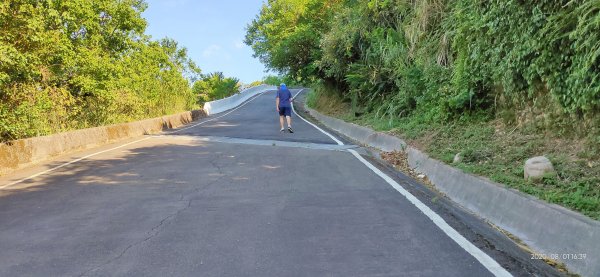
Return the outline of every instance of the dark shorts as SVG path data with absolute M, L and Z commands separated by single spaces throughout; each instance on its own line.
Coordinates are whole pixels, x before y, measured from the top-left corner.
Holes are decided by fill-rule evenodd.
M 279 107 L 279 115 L 282 116 L 291 116 L 291 107 Z

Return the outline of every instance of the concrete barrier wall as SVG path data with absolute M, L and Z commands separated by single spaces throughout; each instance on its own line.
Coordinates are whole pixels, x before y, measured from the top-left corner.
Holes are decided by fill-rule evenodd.
M 203 110 L 190 111 L 177 114 L 128 123 L 77 130 L 46 136 L 36 137 L 12 141 L 5 143 L 0 143 L 0 175 L 5 175 L 16 170 L 51 158 L 58 155 L 78 150 L 86 149 L 127 138 L 156 133 L 166 129 L 176 128 L 204 116 L 225 111 L 235 107 L 252 97 L 267 90 L 276 89 L 276 87 L 267 85 L 261 85 L 247 89 L 228 98 L 205 103 Z
M 46 136 L 36 137 L 12 141 L 0 144 L 0 175 L 5 175 L 17 169 L 36 163 L 43 161 L 55 156 L 77 150 L 85 149 L 127 138 L 149 134 L 157 133 L 165 129 L 175 128 L 190 122 L 206 115 L 205 111 L 197 110 L 177 114 L 128 123 L 97 127 L 72 131 Z
M 404 141 L 396 137 L 382 133 L 321 114 L 309 108 L 306 108 L 312 116 L 329 128 L 334 130 L 361 144 L 387 151 L 406 151 L 409 165 L 417 171 L 426 175 L 437 188 L 455 202 L 472 211 L 492 223 L 512 233 L 529 245 L 534 251 L 552 257 L 556 255 L 571 271 L 586 276 L 600 276 L 600 222 L 559 206 L 547 203 L 536 198 L 505 187 L 505 186 L 480 177 L 471 175 L 437 160 L 431 158 L 426 154 L 415 148 L 406 145 Z M 583 253 L 586 259 L 581 259 Z
M 253 87 L 242 91 L 230 97 L 205 103 L 203 110 L 209 115 L 219 113 L 233 108 L 241 104 L 249 99 L 254 96 L 265 91 L 275 89 L 277 88 L 275 86 L 265 85 L 261 85 L 259 86 Z

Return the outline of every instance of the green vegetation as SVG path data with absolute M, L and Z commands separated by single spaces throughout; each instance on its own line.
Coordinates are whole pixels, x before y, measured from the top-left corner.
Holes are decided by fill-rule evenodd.
M 74 0 L 68 1 L 48 0 L 44 1 L 13 0 L 0 2 L 0 141 L 4 141 L 59 132 L 69 130 L 129 121 L 178 112 L 197 107 L 196 98 L 190 87 L 190 80 L 194 80 L 201 72 L 188 57 L 186 50 L 170 39 L 154 41 L 144 34 L 146 23 L 141 14 L 147 6 L 143 0 L 104 0 L 94 1 Z
M 294 85 L 297 83 L 295 79 L 288 77 L 290 76 L 277 76 L 269 75 L 264 78 L 263 83 L 266 84 L 276 86 L 281 85 L 279 84 L 284 83 L 288 85 Z
M 207 75 L 203 75 L 200 80 L 196 81 L 193 85 L 192 90 L 194 94 L 199 96 L 199 102 L 202 103 L 231 96 L 240 90 L 241 86 L 239 79 L 230 77 L 225 77 L 222 72 L 215 72 Z
M 268 67 L 316 89 L 308 99 L 310 105 L 348 120 L 399 134 L 437 158 L 449 162 L 455 154 L 461 152 L 465 158 L 458 166 L 467 171 L 485 176 L 541 198 L 581 212 L 597 219 L 600 215 L 600 2 L 570 0 L 506 1 L 430 0 L 378 0 L 360 1 L 272 0 L 263 6 L 261 12 L 249 26 L 246 41 Z M 530 183 L 522 180 L 524 159 L 544 154 L 553 161 L 559 177 L 545 179 L 540 183 Z
M 339 5 L 340 0 L 271 0 L 262 7 L 260 15 L 248 26 L 245 43 L 253 48 L 255 54 L 267 67 L 285 75 L 290 79 L 299 80 L 305 80 L 319 74 L 320 70 L 316 63 L 321 54 L 319 47 L 321 34 L 329 28 L 329 20 L 333 14 L 334 8 Z
M 312 91 L 307 98 L 308 105 L 324 113 L 343 119 L 343 120 L 400 136 L 410 144 L 426 152 L 435 158 L 451 164 L 455 154 L 461 153 L 464 161 L 453 165 L 467 172 L 487 177 L 495 181 L 550 202 L 562 205 L 578 211 L 592 218 L 600 219 L 600 169 L 597 152 L 590 151 L 584 140 L 577 140 L 540 133 L 533 125 L 523 128 L 508 126 L 500 119 L 490 120 L 467 118 L 443 122 L 432 122 L 417 114 L 385 121 L 373 113 L 357 116 L 351 109 L 351 104 L 343 101 L 338 94 L 319 85 L 319 89 Z M 526 159 L 541 154 L 546 155 L 554 164 L 559 176 L 552 178 L 546 178 L 539 182 L 528 182 L 523 179 L 523 164 Z
M 262 81 L 256 80 L 258 81 L 254 81 L 249 84 L 245 85 L 244 88 L 244 89 L 247 88 L 251 88 L 257 86 L 263 85 L 265 83 Z

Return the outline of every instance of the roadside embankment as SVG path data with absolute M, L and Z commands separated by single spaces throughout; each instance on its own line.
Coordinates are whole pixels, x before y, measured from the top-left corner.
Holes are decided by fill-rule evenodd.
M 408 145 L 402 139 L 324 115 L 305 106 L 310 115 L 329 128 L 359 143 L 385 151 L 402 151 L 407 154 L 409 166 L 418 172 L 426 175 L 436 188 L 455 202 L 494 224 L 516 236 L 541 255 L 562 262 L 572 271 L 585 276 L 600 276 L 600 222 L 594 220 L 560 206 L 548 203 L 486 179 L 465 173 L 440 161 L 431 158 L 420 150 Z
M 23 167 L 47 160 L 58 155 L 74 151 L 86 149 L 128 138 L 161 132 L 166 129 L 176 128 L 205 116 L 207 114 L 202 110 L 195 110 L 177 114 L 138 121 L 113 125 L 90 128 L 66 132 L 45 136 L 22 139 L 0 144 L 0 175 L 4 175 Z
M 205 103 L 204 109 L 184 112 L 172 115 L 132 122 L 84 129 L 43 136 L 11 141 L 0 144 L 0 175 L 5 175 L 18 169 L 47 160 L 59 155 L 71 152 L 95 147 L 105 144 L 129 138 L 150 134 L 155 134 L 167 129 L 176 128 L 208 115 L 221 112 L 235 107 L 252 97 L 262 92 L 273 88 L 272 86 L 262 85 L 247 89 L 228 98 Z

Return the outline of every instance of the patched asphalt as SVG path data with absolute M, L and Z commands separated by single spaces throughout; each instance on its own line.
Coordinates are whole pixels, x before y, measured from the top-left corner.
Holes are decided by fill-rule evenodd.
M 294 116 L 294 133 L 279 133 L 274 92 L 267 92 L 229 115 L 183 131 L 157 136 L 74 163 L 0 192 L 0 276 L 491 276 L 490 272 L 440 230 L 416 208 L 378 176 L 321 132 Z M 7 176 L 0 179 L 0 185 L 16 177 Z

